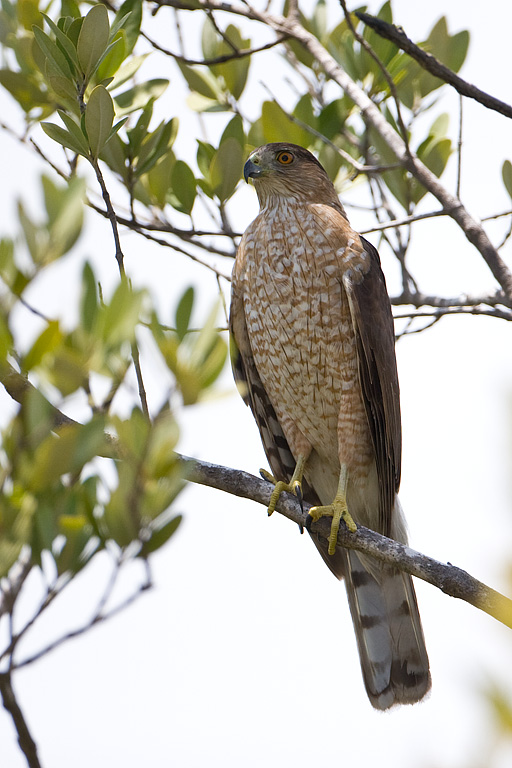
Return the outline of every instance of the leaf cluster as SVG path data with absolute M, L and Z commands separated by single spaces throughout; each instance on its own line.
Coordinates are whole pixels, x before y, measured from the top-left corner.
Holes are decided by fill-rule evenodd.
M 102 293 L 91 264 L 84 263 L 78 321 L 69 329 L 56 319 L 41 318 L 41 328 L 23 353 L 14 349 L 13 314 L 29 286 L 34 285 L 47 266 L 65 255 L 80 235 L 83 217 L 83 185 L 77 178 L 70 186 L 57 186 L 44 176 L 43 181 L 46 221 L 33 223 L 20 205 L 20 235 L 15 241 L 4 239 L 0 244 L 0 276 L 5 297 L 0 315 L 0 378 L 22 407 L 3 430 L 0 457 L 0 577 L 5 576 L 23 550 L 31 552 L 31 563 L 54 573 L 57 579 L 68 578 L 84 568 L 99 551 L 115 548 L 129 556 L 145 557 L 162 546 L 175 531 L 181 518 L 169 509 L 186 480 L 175 453 L 179 430 L 168 398 L 152 420 L 135 405 L 127 416 L 120 416 L 114 402 L 120 398 L 133 364 L 132 353 L 139 329 L 152 334 L 168 373 L 169 387 L 180 393 L 183 404 L 194 404 L 215 382 L 223 368 L 228 347 L 215 326 L 217 307 L 212 310 L 200 333 L 190 327 L 194 302 L 193 289 L 185 290 L 174 316 L 175 330 L 170 330 L 157 315 L 148 292 L 134 289 L 126 277 L 121 279 L 108 300 Z M 50 400 L 66 412 L 66 403 L 78 397 L 88 403 L 88 417 L 81 423 L 61 418 Z

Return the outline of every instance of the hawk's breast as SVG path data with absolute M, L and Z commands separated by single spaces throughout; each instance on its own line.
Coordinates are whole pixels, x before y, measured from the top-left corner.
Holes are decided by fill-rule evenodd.
M 244 302 L 247 327 L 254 359 L 264 386 L 283 425 L 291 414 L 296 425 L 318 452 L 327 455 L 338 454 L 338 432 L 340 407 L 343 399 L 354 397 L 360 403 L 355 335 L 342 278 L 345 269 L 352 268 L 357 259 L 362 259 L 360 242 L 348 225 L 334 228 L 319 215 L 320 206 L 297 206 L 284 201 L 276 208 L 262 212 L 249 228 L 244 236 L 245 278 Z

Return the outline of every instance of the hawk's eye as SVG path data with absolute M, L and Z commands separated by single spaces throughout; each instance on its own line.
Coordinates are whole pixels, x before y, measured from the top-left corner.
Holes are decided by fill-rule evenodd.
M 291 152 L 287 151 L 281 151 L 277 156 L 277 161 L 281 164 L 286 165 L 291 164 L 294 158 L 293 154 Z

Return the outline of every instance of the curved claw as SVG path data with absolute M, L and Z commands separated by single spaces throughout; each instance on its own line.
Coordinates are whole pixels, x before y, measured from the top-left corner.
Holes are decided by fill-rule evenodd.
M 296 466 L 291 479 L 289 483 L 278 481 L 268 472 L 264 469 L 260 469 L 260 475 L 266 480 L 273 483 L 275 487 L 271 495 L 268 508 L 268 516 L 272 515 L 275 510 L 277 504 L 280 496 L 283 491 L 294 493 L 298 498 L 302 507 L 302 494 L 301 483 L 304 469 L 305 457 L 300 455 L 297 461 Z
M 264 468 L 260 468 L 259 473 L 262 478 L 263 479 L 275 485 L 277 484 L 277 481 L 275 477 L 269 472 L 265 469 Z
M 324 516 L 332 516 L 331 530 L 328 541 L 328 555 L 334 555 L 336 549 L 337 537 L 342 518 L 350 532 L 356 532 L 357 527 L 348 509 L 346 498 L 346 489 L 348 478 L 348 474 L 346 465 L 342 465 L 340 475 L 338 490 L 334 499 L 331 505 L 310 507 L 308 518 L 315 522 Z
M 312 524 L 314 521 L 313 517 L 308 513 L 306 517 L 305 526 L 306 530 L 310 533 Z

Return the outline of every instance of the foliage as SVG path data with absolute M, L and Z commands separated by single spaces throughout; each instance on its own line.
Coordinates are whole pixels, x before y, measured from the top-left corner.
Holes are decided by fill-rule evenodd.
M 162 545 L 176 529 L 180 518 L 169 514 L 169 507 L 183 486 L 184 477 L 174 452 L 178 438 L 178 426 L 167 401 L 150 422 L 137 405 L 126 419 L 117 415 L 110 408 L 130 369 L 138 324 L 143 323 L 151 330 L 185 403 L 194 403 L 219 375 L 226 357 L 226 345 L 214 328 L 216 309 L 200 333 L 188 333 L 195 295 L 192 289 L 186 290 L 176 310 L 176 330 L 165 330 L 147 294 L 133 289 L 124 277 L 108 300 L 100 294 L 92 266 L 85 262 L 78 324 L 66 329 L 58 319 L 44 319 L 43 328 L 26 351 L 15 358 L 22 376 L 33 378 L 40 388 L 29 387 L 21 396 L 23 406 L 3 431 L 1 470 L 3 490 L 0 500 L 0 578 L 6 575 L 24 547 L 30 546 L 33 562 L 41 567 L 43 551 L 51 555 L 57 578 L 80 571 L 98 551 L 114 544 L 143 558 Z M 39 225 L 31 221 L 20 203 L 22 238 L 29 266 L 12 240 L 4 239 L 0 247 L 0 276 L 12 295 L 1 316 L 1 350 L 0 367 L 3 377 L 9 377 L 13 359 L 12 309 L 20 295 L 39 278 L 46 266 L 65 255 L 81 235 L 83 185 L 78 178 L 67 186 L 55 185 L 48 177 L 42 177 L 47 220 Z M 88 394 L 90 417 L 84 424 L 69 421 L 56 427 L 54 410 L 43 392 L 58 400 L 61 408 L 79 392 Z M 107 482 L 96 457 L 107 457 L 111 479 Z M 94 380 L 100 380 L 105 397 L 93 398 Z

